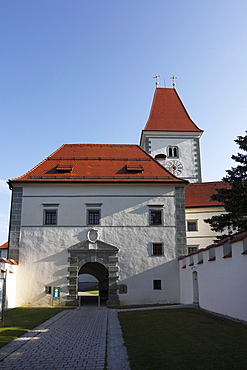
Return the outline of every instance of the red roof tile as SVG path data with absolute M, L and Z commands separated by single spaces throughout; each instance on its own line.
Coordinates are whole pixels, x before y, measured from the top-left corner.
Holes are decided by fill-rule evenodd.
M 172 131 L 195 132 L 203 132 L 203 130 L 199 129 L 189 116 L 186 110 L 175 89 L 165 88 L 157 88 L 155 92 L 150 115 L 144 130 L 153 131 Z
M 137 145 L 122 145 L 100 144 L 65 144 L 39 164 L 27 173 L 21 177 L 9 180 L 10 184 L 14 182 L 95 182 L 157 182 L 161 183 L 168 182 L 172 182 L 186 184 L 186 181 L 180 179 L 173 175 Z M 70 171 L 61 171 L 61 166 L 72 169 Z M 137 168 L 141 171 L 129 171 L 130 168 Z
M 8 248 L 8 242 L 3 243 L 5 244 L 0 245 L 0 249 L 4 249 Z
M 187 186 L 185 190 L 185 204 L 186 208 L 189 207 L 201 207 L 218 206 L 222 206 L 223 204 L 219 202 L 211 200 L 211 195 L 215 193 L 216 193 L 216 189 L 226 187 L 230 187 L 230 184 L 223 182 L 206 182 L 204 183 L 192 183 Z

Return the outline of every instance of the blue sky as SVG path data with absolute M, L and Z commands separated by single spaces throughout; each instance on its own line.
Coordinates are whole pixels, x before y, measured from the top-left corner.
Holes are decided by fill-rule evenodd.
M 0 244 L 7 240 L 10 193 L 5 183 L 7 179 L 17 177 L 25 173 L 64 143 L 139 143 L 140 133 L 148 118 L 155 88 L 154 74 L 160 74 L 160 87 L 172 87 L 170 78 L 174 73 L 177 77 L 177 90 L 192 119 L 204 132 L 201 141 L 201 156 L 204 181 L 220 180 L 225 174 L 225 170 L 234 165 L 230 158 L 238 149 L 233 140 L 239 135 L 244 135 L 247 127 L 247 47 L 247 0 L 210 0 L 59 0 L 0 0 L 0 122 L 1 132 L 0 159 Z

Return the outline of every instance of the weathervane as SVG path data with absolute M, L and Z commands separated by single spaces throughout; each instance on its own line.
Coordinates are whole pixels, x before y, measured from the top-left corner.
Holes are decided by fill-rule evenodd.
M 174 89 L 176 86 L 175 80 L 178 78 L 173 74 L 173 76 L 169 78 L 173 80 L 173 81 L 172 85 Z
M 161 75 L 156 74 L 153 78 L 157 79 L 156 80 L 155 85 L 156 83 L 156 88 L 157 88 L 159 84 L 158 79 L 160 76 Z

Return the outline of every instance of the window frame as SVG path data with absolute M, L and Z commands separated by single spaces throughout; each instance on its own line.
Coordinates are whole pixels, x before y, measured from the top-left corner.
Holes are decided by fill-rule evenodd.
M 189 245 L 188 244 L 187 249 L 188 254 L 194 253 L 198 251 L 199 247 L 198 245 Z M 189 249 L 195 249 L 191 251 Z
M 44 209 L 43 218 L 43 225 L 48 226 L 54 226 L 58 224 L 58 210 L 56 209 Z M 47 216 L 49 213 L 53 215 L 55 215 L 55 222 L 52 222 L 53 220 L 53 218 L 52 215 L 50 220 L 51 222 L 47 222 L 48 220 Z
M 154 226 L 159 226 L 163 225 L 163 209 L 159 208 L 150 208 L 149 211 L 149 225 Z M 159 212 L 160 216 L 160 222 L 153 222 L 152 212 L 153 214 L 157 213 L 158 214 Z
M 101 213 L 101 209 L 87 209 L 87 225 L 91 225 L 89 226 L 96 225 L 100 225 Z M 90 222 L 90 213 L 94 213 L 96 216 L 96 212 L 98 215 L 98 222 Z M 95 217 L 94 215 L 94 219 L 95 221 Z
M 167 158 L 179 158 L 179 150 L 178 146 L 174 146 L 170 145 L 167 148 Z M 171 154 L 170 156 L 170 152 L 171 150 Z
M 162 286 L 161 279 L 154 279 L 153 282 L 153 290 L 162 290 Z
M 164 248 L 163 243 L 159 243 L 155 242 L 156 243 L 152 243 L 152 256 L 163 256 L 164 254 Z M 159 248 L 161 248 L 161 252 L 159 253 L 158 254 Z M 157 249 L 155 252 L 156 247 Z
M 194 232 L 198 231 L 198 220 L 187 220 L 187 232 Z M 190 230 L 189 225 L 193 225 L 191 224 L 195 224 L 195 229 L 191 229 Z

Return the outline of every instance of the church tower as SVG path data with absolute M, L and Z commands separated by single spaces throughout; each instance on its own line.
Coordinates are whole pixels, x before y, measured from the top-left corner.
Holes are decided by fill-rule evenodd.
M 155 158 L 171 172 L 178 177 L 182 178 L 191 182 L 202 182 L 200 156 L 200 149 L 199 140 L 204 130 L 199 129 L 189 116 L 175 89 L 176 88 L 160 88 L 156 87 L 149 118 L 145 127 L 142 131 L 140 142 L 141 147 Z

